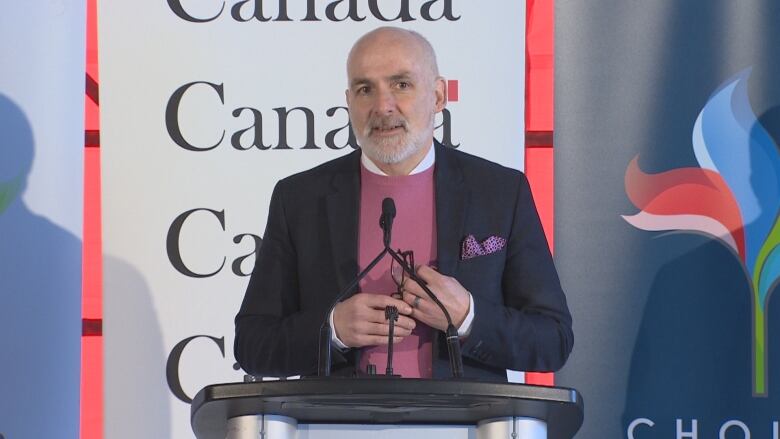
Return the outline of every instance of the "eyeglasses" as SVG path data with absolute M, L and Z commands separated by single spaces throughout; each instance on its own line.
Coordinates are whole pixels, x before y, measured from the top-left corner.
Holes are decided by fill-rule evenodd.
M 401 265 L 392 257 L 391 264 L 391 276 L 397 287 L 397 291 L 390 296 L 403 300 L 403 287 L 408 275 Z M 412 269 L 415 268 L 413 251 L 401 251 L 400 249 L 396 251 L 406 265 Z

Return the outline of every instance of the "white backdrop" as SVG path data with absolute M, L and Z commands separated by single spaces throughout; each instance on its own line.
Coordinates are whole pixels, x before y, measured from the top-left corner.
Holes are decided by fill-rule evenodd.
M 264 230 L 271 190 L 278 179 L 352 151 L 347 145 L 347 114 L 344 100 L 346 56 L 353 42 L 366 31 L 387 24 L 414 29 L 428 37 L 437 51 L 441 74 L 458 82 L 459 99 L 448 106 L 449 125 L 436 130 L 437 138 L 459 144 L 461 149 L 519 169 L 523 167 L 524 38 L 525 4 L 515 1 L 474 2 L 465 0 L 393 1 L 362 0 L 317 2 L 188 0 L 148 1 L 102 2 L 99 6 L 104 249 L 105 426 L 111 437 L 192 437 L 187 400 L 208 383 L 242 380 L 243 373 L 233 369 L 233 317 L 238 310 L 254 260 L 257 239 Z M 388 19 L 399 16 L 399 10 L 411 20 L 381 21 L 374 12 Z M 287 21 L 280 15 L 279 4 L 286 6 Z

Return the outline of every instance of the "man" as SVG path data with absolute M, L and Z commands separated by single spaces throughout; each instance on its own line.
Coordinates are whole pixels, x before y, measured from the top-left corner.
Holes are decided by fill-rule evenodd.
M 329 316 L 326 311 L 338 293 L 384 248 L 378 223 L 381 201 L 386 195 L 395 199 L 397 211 L 391 247 L 413 251 L 418 275 L 446 306 L 461 337 L 465 376 L 505 381 L 505 369 L 556 370 L 563 365 L 573 345 L 571 319 L 525 177 L 518 172 L 442 146 L 433 140 L 434 117 L 447 103 L 445 80 L 439 75 L 434 52 L 428 41 L 415 32 L 387 27 L 372 31 L 357 40 L 347 59 L 348 87 L 346 94 L 351 124 L 362 149 L 279 182 L 273 192 L 264 240 L 241 308 L 236 318 L 235 356 L 245 371 L 257 375 L 304 375 L 316 373 L 319 325 L 328 318 L 333 329 L 334 373 L 353 374 L 373 364 L 382 372 L 387 353 L 388 324 L 383 309 L 396 305 L 400 314 L 395 330 L 394 357 L 395 372 L 405 377 L 449 377 L 447 354 L 441 331 L 447 327 L 443 314 L 416 283 L 408 279 L 398 289 L 391 278 L 389 257 L 360 282 L 360 291 L 338 304 Z

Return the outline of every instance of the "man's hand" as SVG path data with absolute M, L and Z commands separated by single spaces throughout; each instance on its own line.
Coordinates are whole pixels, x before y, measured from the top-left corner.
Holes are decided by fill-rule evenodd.
M 412 312 L 411 306 L 401 300 L 382 294 L 359 293 L 336 305 L 333 314 L 333 322 L 337 337 L 348 347 L 360 347 L 378 345 L 384 345 L 388 344 L 389 324 L 385 317 L 385 306 L 397 306 L 399 313 L 399 319 L 395 322 L 394 335 L 394 344 L 400 341 L 405 337 L 410 335 L 416 324 L 412 318 L 408 317 Z
M 417 270 L 418 277 L 426 282 L 428 287 L 436 296 L 448 311 L 456 329 L 460 327 L 468 314 L 470 302 L 468 291 L 454 278 L 442 275 L 430 267 L 421 265 Z M 445 331 L 447 327 L 447 321 L 441 310 L 415 281 L 407 279 L 404 285 L 403 300 L 413 308 L 411 317 L 424 323 L 433 328 Z

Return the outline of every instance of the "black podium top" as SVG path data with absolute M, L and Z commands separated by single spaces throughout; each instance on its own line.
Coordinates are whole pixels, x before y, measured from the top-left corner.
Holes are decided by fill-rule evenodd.
M 578 392 L 572 389 L 503 383 L 492 383 L 457 380 L 335 378 L 219 384 L 207 386 L 197 394 L 191 406 L 191 425 L 198 439 L 225 439 L 227 419 L 243 415 L 270 414 L 288 416 L 302 423 L 397 424 L 429 424 L 474 425 L 479 421 L 493 418 L 519 416 L 536 418 L 547 422 L 549 439 L 571 439 L 581 426 L 583 419 L 583 402 Z

